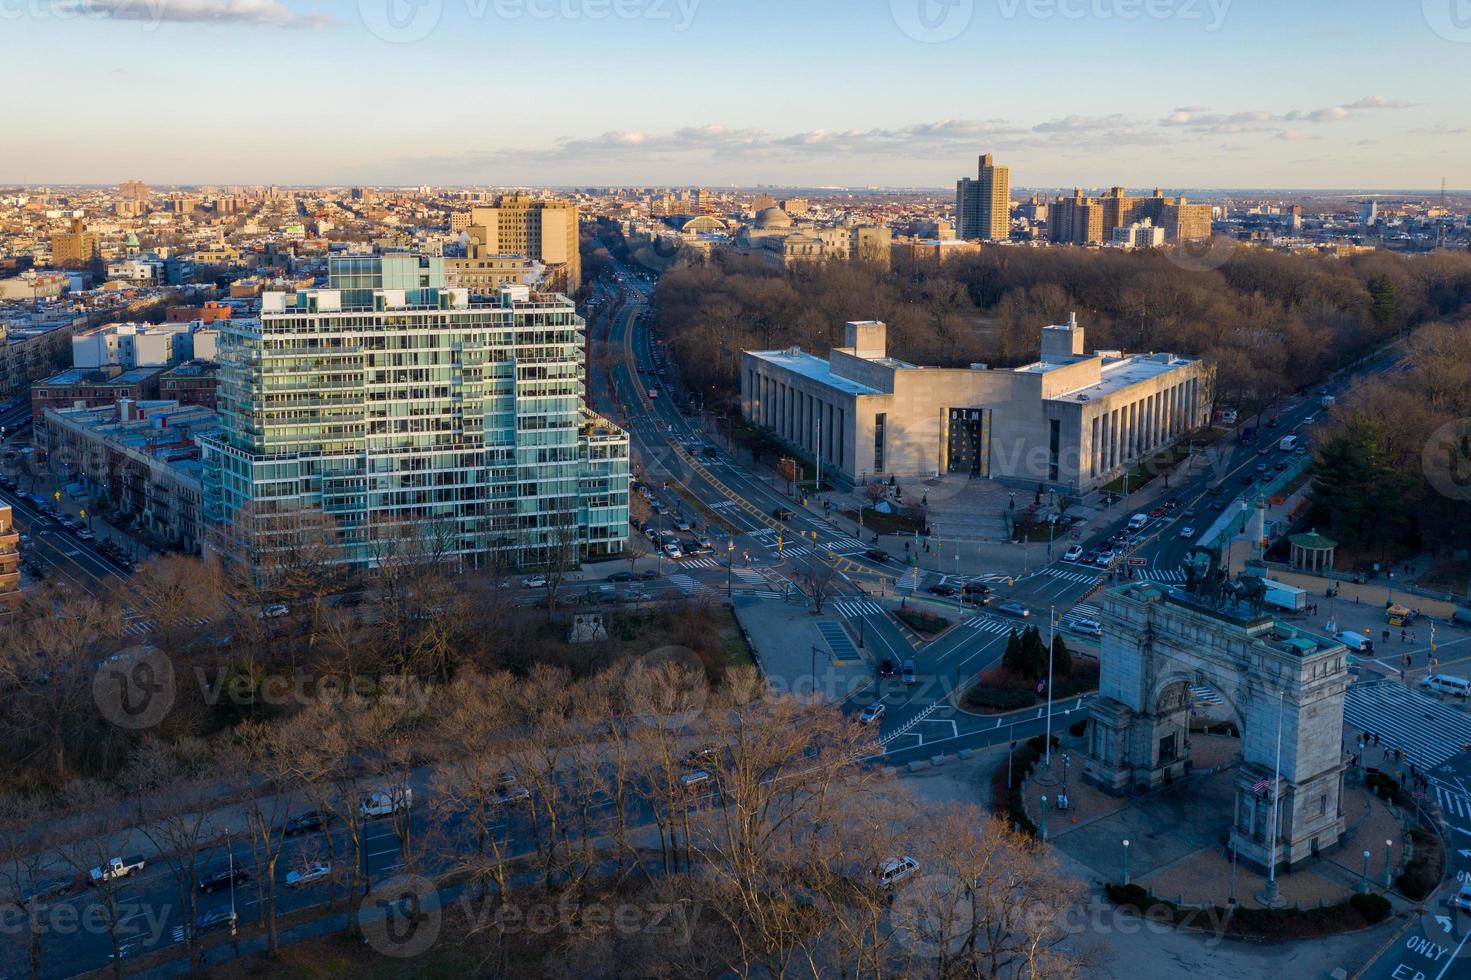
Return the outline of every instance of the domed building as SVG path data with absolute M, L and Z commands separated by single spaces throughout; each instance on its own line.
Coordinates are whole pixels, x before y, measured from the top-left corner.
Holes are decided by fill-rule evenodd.
M 756 214 L 753 224 L 755 229 L 774 231 L 780 230 L 784 231 L 792 228 L 793 222 L 790 216 L 781 208 L 773 206 L 763 209 Z

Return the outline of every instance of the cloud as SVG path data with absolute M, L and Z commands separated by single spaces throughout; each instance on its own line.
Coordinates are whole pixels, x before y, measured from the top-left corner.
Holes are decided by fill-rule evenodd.
M 1300 139 L 1305 137 L 1287 124 L 1300 123 L 1327 124 L 1359 117 L 1376 110 L 1400 110 L 1410 108 L 1416 104 L 1401 99 L 1375 95 L 1362 98 L 1354 102 L 1311 110 L 1293 110 L 1281 113 L 1264 110 L 1253 110 L 1230 113 L 1211 112 L 1191 107 L 1177 108 L 1157 122 L 1160 127 L 1180 128 L 1202 135 L 1233 135 L 1251 133 L 1269 133 L 1283 139 Z
M 1403 99 L 1385 97 L 1385 96 L 1376 95 L 1366 97 L 1343 107 L 1349 110 L 1374 109 L 1384 109 L 1395 110 L 1413 108 L 1416 104 Z
M 1132 120 L 1120 114 L 1114 114 L 1102 117 L 1092 117 L 1073 114 L 1054 120 L 1041 123 L 1033 127 L 1033 131 L 1039 133 L 1065 133 L 1088 132 L 1125 128 L 1132 125 Z
M 1471 134 L 1471 128 L 1463 126 L 1453 126 L 1443 121 L 1428 127 L 1409 130 L 1411 134 L 1438 136 L 1455 136 Z
M 301 29 L 311 29 L 330 25 L 335 22 L 330 15 L 318 13 L 297 14 L 278 0 L 65 0 L 58 7 L 69 12 L 111 20 L 144 22 L 154 25 L 165 22 L 193 24 L 226 24 Z
M 1310 135 L 1299 130 L 1288 129 L 1278 132 L 1276 138 L 1281 140 L 1292 141 L 1298 141 L 1317 140 L 1322 137 Z

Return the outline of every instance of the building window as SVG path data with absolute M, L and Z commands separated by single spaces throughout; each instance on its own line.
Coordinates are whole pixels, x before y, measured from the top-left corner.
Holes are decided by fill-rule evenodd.
M 885 467 L 885 441 L 886 413 L 876 413 L 874 421 L 874 460 L 873 467 L 875 473 L 882 473 Z
M 1060 431 L 1060 419 L 1049 419 L 1049 457 L 1048 480 L 1055 483 L 1059 477 Z

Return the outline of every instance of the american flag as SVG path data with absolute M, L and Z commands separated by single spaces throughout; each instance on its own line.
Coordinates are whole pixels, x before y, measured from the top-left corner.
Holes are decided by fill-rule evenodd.
M 1261 795 L 1270 785 L 1271 781 L 1271 777 L 1264 777 L 1252 786 L 1252 792 L 1256 795 Z

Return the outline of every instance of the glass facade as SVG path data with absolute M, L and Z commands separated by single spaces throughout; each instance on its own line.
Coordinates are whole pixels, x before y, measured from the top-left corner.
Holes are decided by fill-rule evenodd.
M 464 292 L 442 289 L 442 260 L 406 255 L 339 257 L 329 261 L 329 290 L 305 290 L 281 303 L 267 303 L 259 320 L 221 321 L 218 404 L 224 433 L 205 444 L 205 509 L 213 548 L 230 558 L 289 548 L 302 514 L 321 515 L 345 564 L 372 565 L 409 548 L 477 565 L 495 552 L 511 565 L 536 565 L 554 550 L 575 547 L 581 558 L 624 551 L 628 529 L 628 439 L 625 432 L 585 410 L 585 324 L 567 297 L 507 288 L 496 301 L 471 303 Z

